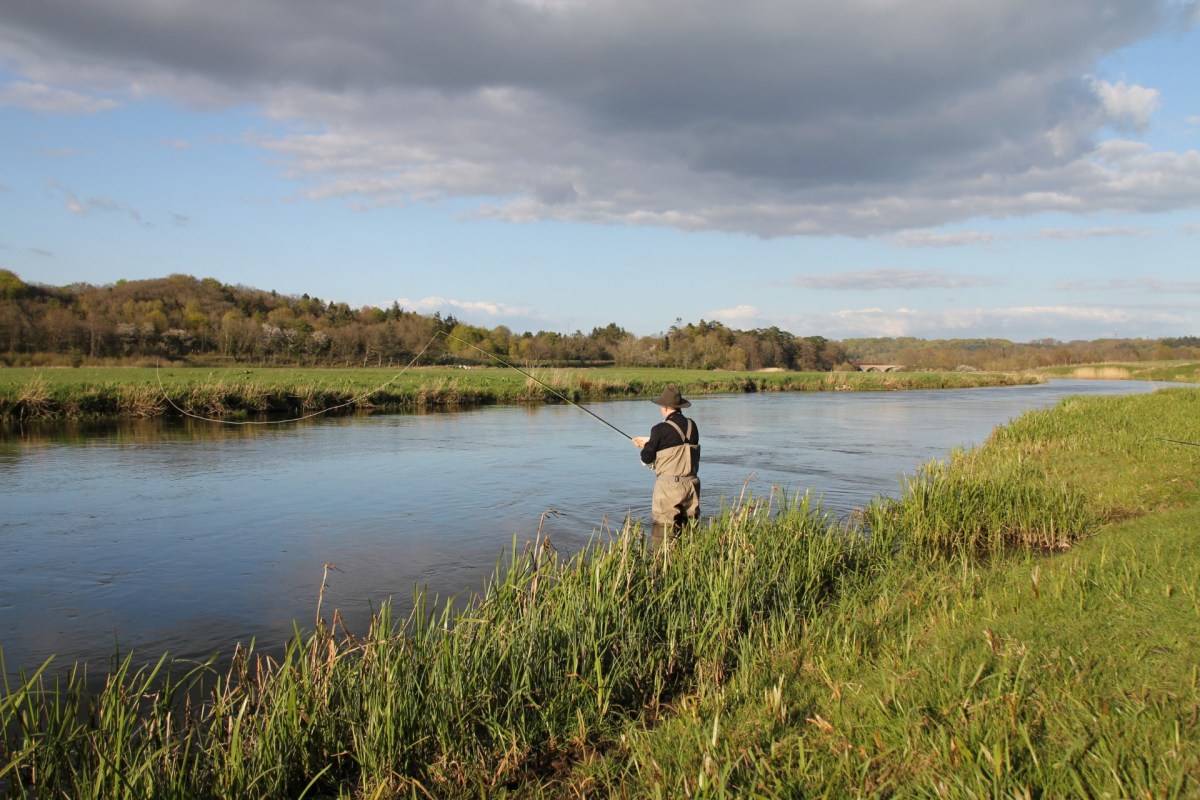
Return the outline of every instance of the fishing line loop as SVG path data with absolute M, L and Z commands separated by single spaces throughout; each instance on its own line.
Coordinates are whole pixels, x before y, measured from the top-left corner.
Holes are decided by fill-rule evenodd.
M 162 382 L 158 361 L 156 359 L 156 375 L 161 393 L 171 407 L 186 417 L 214 423 L 232 425 L 277 425 L 288 424 L 305 420 L 358 403 L 392 384 L 419 360 L 442 332 L 439 331 L 429 340 L 416 356 L 395 375 L 386 382 L 366 393 L 355 396 L 344 402 L 302 416 L 279 420 L 262 420 L 242 421 L 221 419 L 195 414 L 180 407 L 168 395 Z
M 234 425 L 277 425 L 288 424 L 305 420 L 358 403 L 392 384 L 406 372 L 420 359 L 439 336 L 458 342 L 479 352 L 503 366 L 516 371 L 545 388 L 556 397 L 586 413 L 628 439 L 632 437 L 609 422 L 530 373 L 479 347 L 472 343 L 444 331 L 437 331 L 413 358 L 395 375 L 386 382 L 366 393 L 353 397 L 345 402 L 297 417 L 279 420 L 256 420 L 244 421 L 220 419 L 196 414 L 185 409 L 176 404 L 167 393 L 161 377 L 158 360 L 156 360 L 156 377 L 160 391 L 169 405 L 182 415 L 194 419 L 221 424 Z

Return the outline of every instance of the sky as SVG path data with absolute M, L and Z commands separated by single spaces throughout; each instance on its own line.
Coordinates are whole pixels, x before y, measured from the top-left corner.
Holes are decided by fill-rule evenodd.
M 777 326 L 798 336 L 1047 339 L 1200 336 L 1200 2 L 1165 0 L 497 0 L 0 0 L 0 266 L 35 284 L 97 284 L 181 274 L 324 300 L 450 314 L 475 326 L 568 332 L 615 324 L 641 336 L 659 334 L 678 322 L 717 321 L 740 330 Z

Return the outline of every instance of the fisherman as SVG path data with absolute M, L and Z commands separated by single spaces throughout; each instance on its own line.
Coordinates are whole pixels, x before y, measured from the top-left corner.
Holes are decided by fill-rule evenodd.
M 682 397 L 678 387 L 670 384 L 654 402 L 660 407 L 663 421 L 653 426 L 649 437 L 632 437 L 633 444 L 641 450 L 640 456 L 643 463 L 652 469 L 657 476 L 652 497 L 652 522 L 651 541 L 654 548 L 661 548 L 678 535 L 684 524 L 698 519 L 700 484 L 698 473 L 700 457 L 699 433 L 695 422 L 682 414 L 681 409 L 690 407 L 691 403 Z

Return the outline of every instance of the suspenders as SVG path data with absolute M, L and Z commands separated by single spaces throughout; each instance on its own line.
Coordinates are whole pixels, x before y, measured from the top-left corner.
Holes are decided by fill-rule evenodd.
M 698 446 L 689 444 L 688 440 L 693 431 L 693 423 L 691 419 L 687 419 L 688 426 L 687 435 L 674 421 L 667 419 L 666 422 L 679 433 L 683 444 L 692 447 Z
M 687 471 L 691 474 L 694 463 L 691 457 L 699 448 L 699 444 L 693 444 L 688 441 L 694 430 L 694 425 L 692 419 L 687 419 L 687 431 L 686 435 L 679 425 L 670 419 L 664 421 L 671 426 L 680 436 L 682 441 L 682 445 L 688 449 L 688 464 Z M 680 480 L 680 477 L 675 477 L 676 482 Z M 694 475 L 690 475 L 689 477 L 694 477 Z

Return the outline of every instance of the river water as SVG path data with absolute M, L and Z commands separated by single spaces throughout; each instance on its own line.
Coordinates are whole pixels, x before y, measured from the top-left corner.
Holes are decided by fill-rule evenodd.
M 229 653 L 238 641 L 273 650 L 286 641 L 296 620 L 303 628 L 313 623 L 325 565 L 334 564 L 324 595 L 324 616 L 338 609 L 357 633 L 380 603 L 392 597 L 398 613 L 407 612 L 417 585 L 440 597 L 480 590 L 505 548 L 533 539 L 539 524 L 561 554 L 575 552 L 592 536 L 619 529 L 627 516 L 648 519 L 652 473 L 640 465 L 635 448 L 620 434 L 571 406 L 484 407 L 458 412 L 340 417 L 282 425 L 232 426 L 184 419 L 0 429 L 0 644 L 7 671 L 38 666 L 52 653 L 60 667 L 82 660 L 104 669 L 118 652 L 152 662 L 165 652 L 185 660 Z M 1054 381 L 1031 387 L 873 393 L 778 393 L 697 397 L 689 413 L 702 430 L 702 511 L 711 514 L 746 491 L 763 496 L 774 487 L 820 494 L 826 509 L 843 516 L 880 494 L 897 495 L 901 476 L 957 447 L 980 444 L 997 425 L 1071 394 L 1115 394 L 1154 389 L 1142 382 Z M 656 405 L 640 400 L 587 404 L 590 410 L 630 436 L 643 435 L 660 419 Z

